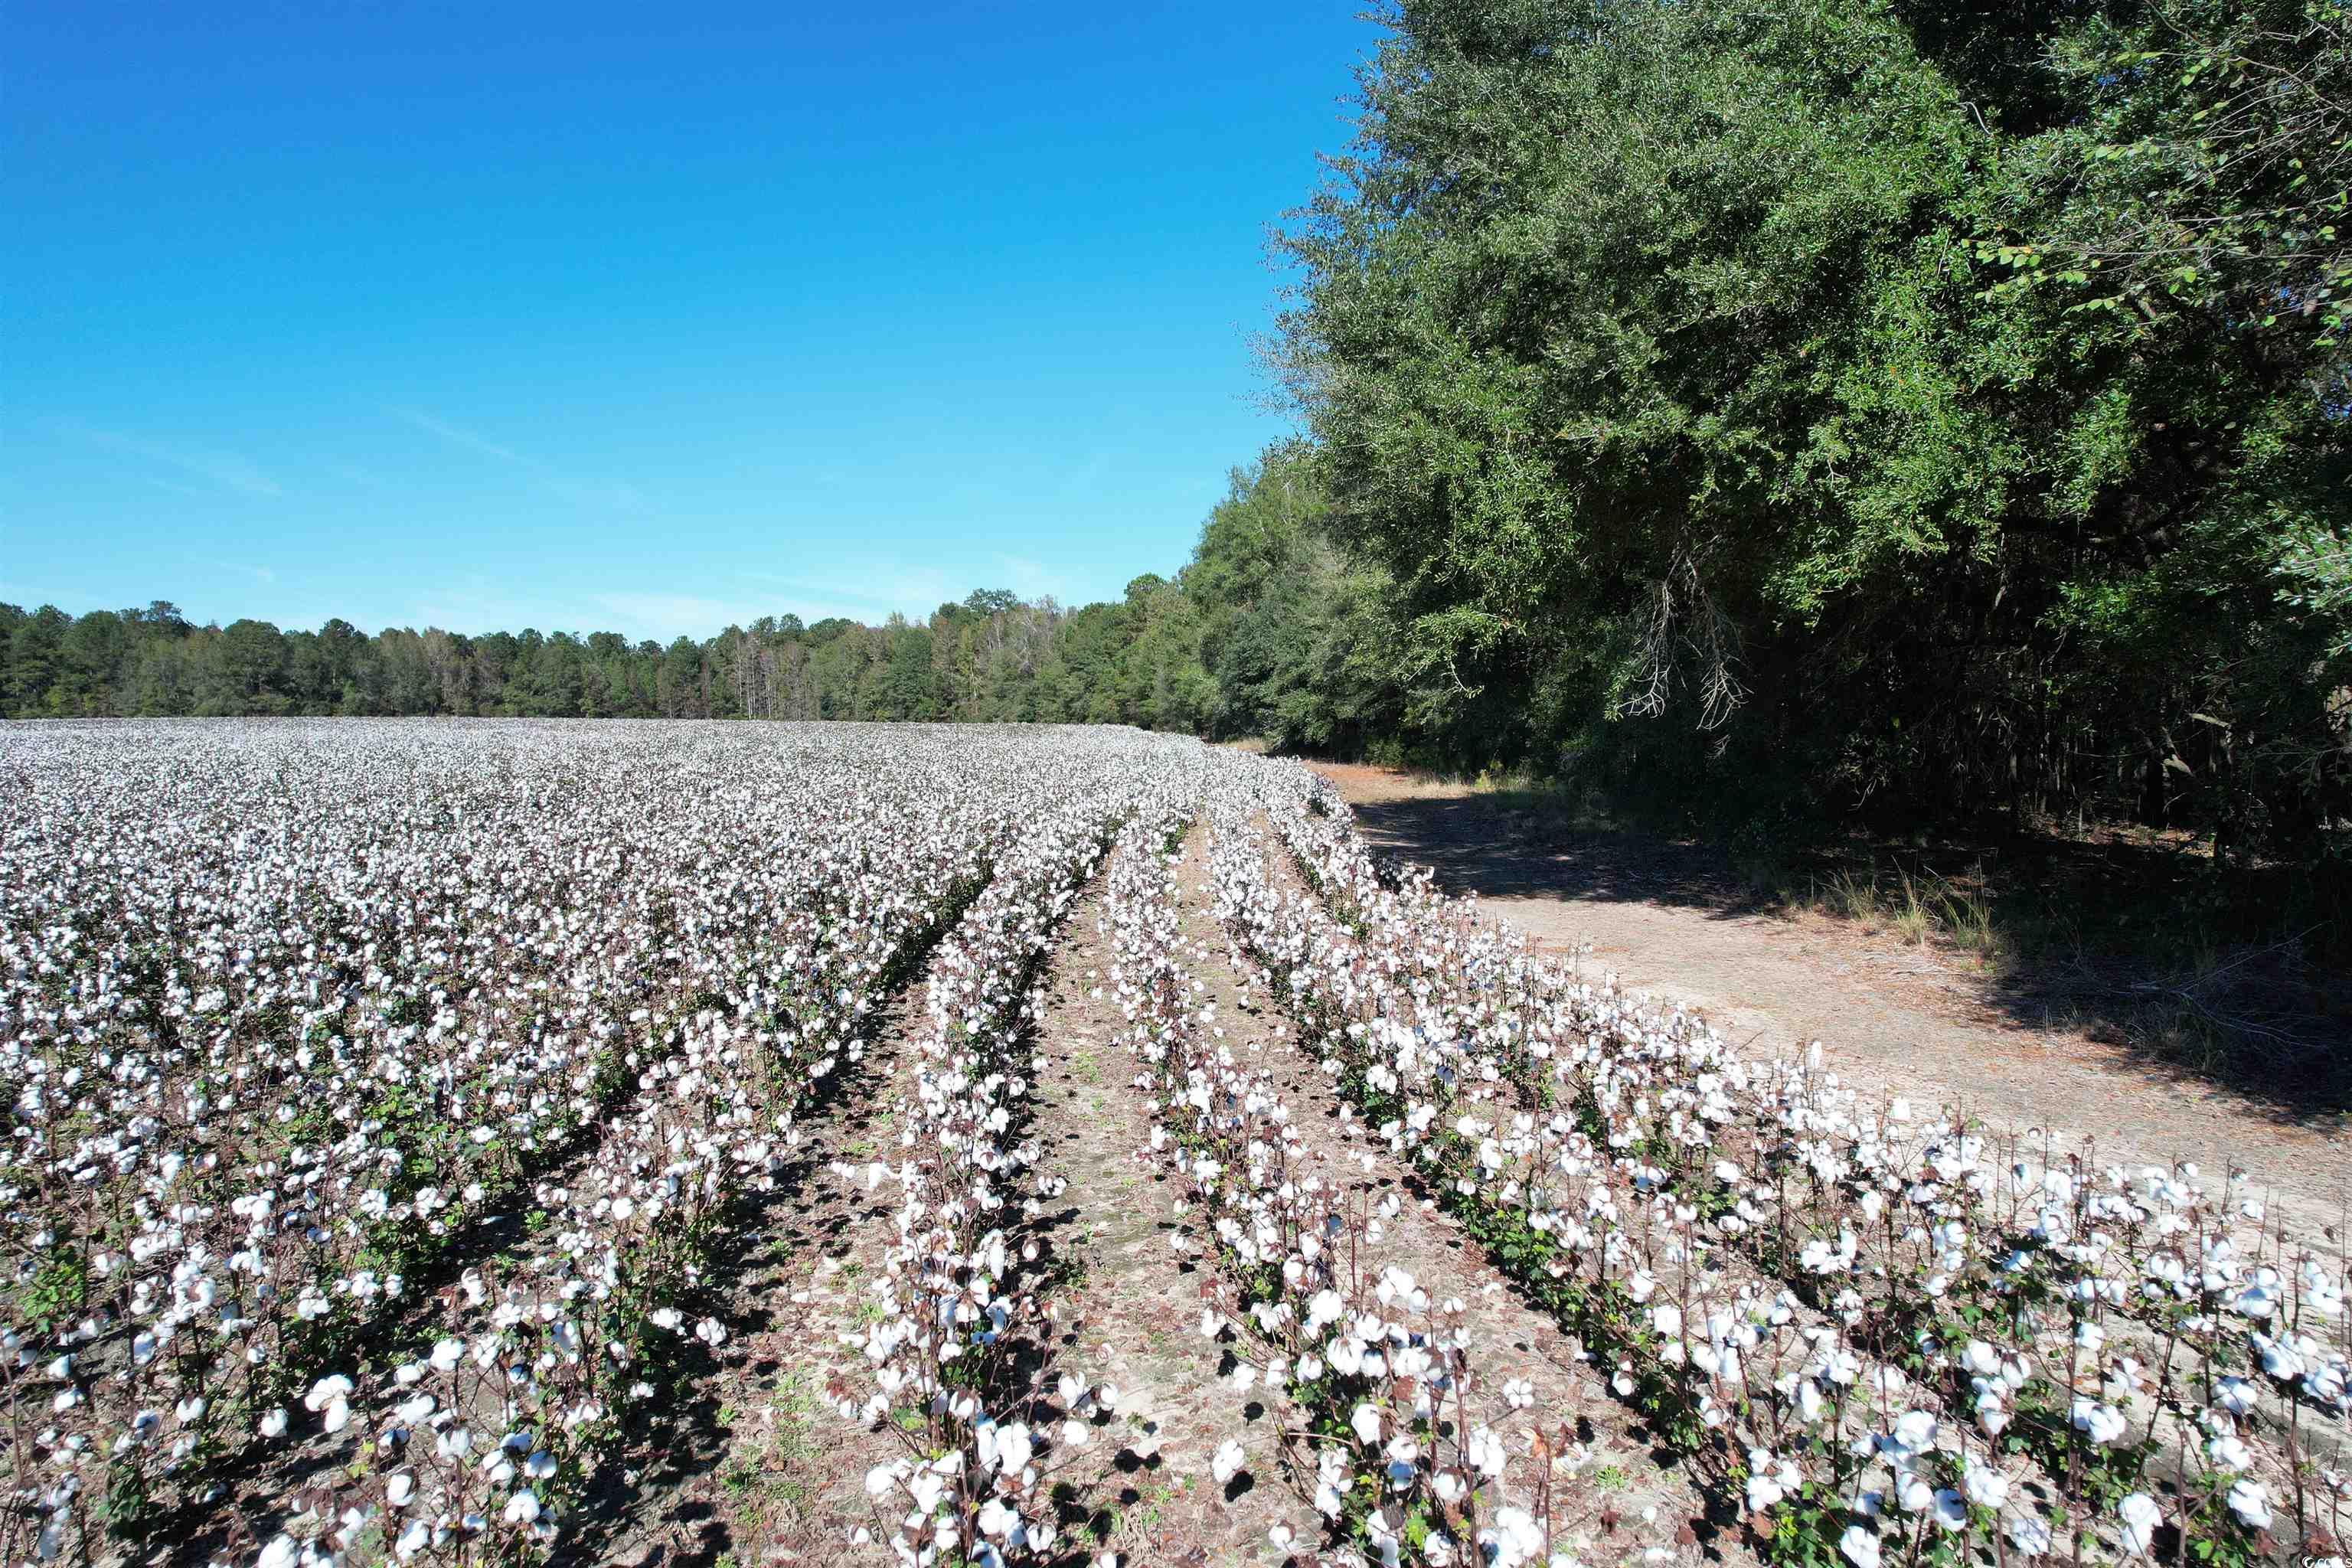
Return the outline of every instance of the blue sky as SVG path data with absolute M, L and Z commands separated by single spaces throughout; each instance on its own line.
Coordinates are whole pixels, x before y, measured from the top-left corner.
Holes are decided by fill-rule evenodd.
M 1169 5 L 443 5 L 300 0 L 203 5 L 21 0 L 1 11 L 0 264 L 0 599 L 78 611 L 171 598 L 195 619 L 591 630 L 699 636 L 762 613 L 918 615 L 980 585 L 1082 603 L 1181 564 L 1228 469 L 1286 431 L 1250 354 L 1276 303 L 1265 231 L 1316 187 L 1316 154 L 1345 146 L 1351 68 L 1378 41 L 1354 0 Z

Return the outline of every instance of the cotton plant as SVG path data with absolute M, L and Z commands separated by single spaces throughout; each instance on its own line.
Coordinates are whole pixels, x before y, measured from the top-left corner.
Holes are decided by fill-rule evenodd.
M 1207 816 L 1212 901 L 1251 994 L 1278 1006 L 1334 1086 L 1536 1294 L 1577 1324 L 1606 1383 L 1650 1414 L 1775 1550 L 2090 1557 L 2314 1555 L 2344 1531 L 2348 1349 L 2344 1250 L 2292 1234 L 2239 1173 L 2111 1163 L 2091 1149 L 1989 1135 L 1938 1105 L 1857 1091 L 1821 1059 L 1749 1060 L 1697 1020 L 1544 953 L 1363 846 L 1338 797 L 1297 766 L 1128 732 L 1037 734 L 320 723 L 48 728 L 0 737 L 16 784 L 0 832 L 0 1253 L 12 1273 L 0 1381 L 25 1457 L 0 1519 L 0 1559 L 62 1561 L 107 1551 L 295 1453 L 335 1457 L 239 1561 L 328 1562 L 358 1550 L 436 1562 L 541 1553 L 559 1542 L 587 1481 L 681 1355 L 719 1352 L 728 1328 L 696 1303 L 737 1203 L 773 1179 L 805 1113 L 863 1051 L 882 996 L 950 926 L 930 994 L 937 1043 L 914 1095 L 931 1137 L 892 1165 L 908 1208 L 889 1367 L 963 1347 L 894 1389 L 953 1388 L 952 1438 L 887 1480 L 910 1515 L 955 1453 L 954 1550 L 1021 1551 L 1041 1463 L 1100 1414 L 1093 1391 L 1032 1388 L 985 1403 L 953 1379 L 987 1360 L 988 1340 L 1053 1310 L 1027 1283 L 1024 1214 L 1053 1187 L 1019 1134 L 1031 974 L 1119 817 L 1132 818 L 1106 905 L 1129 951 L 1117 980 L 1161 1160 L 1183 1179 L 1223 1281 L 1209 1331 L 1234 1340 L 1256 1386 L 1324 1418 L 1307 1470 L 1379 1552 L 1417 1551 L 1406 1518 L 1438 1521 L 1437 1550 L 1518 1561 L 1540 1512 L 1489 1498 L 1475 1421 L 1424 1441 L 1421 1413 L 1349 1393 L 1349 1365 L 1412 1363 L 1420 1383 L 1493 1393 L 1494 1371 L 1454 1366 L 1444 1307 L 1383 1274 L 1374 1212 L 1346 1205 L 1300 1157 L 1283 1102 L 1225 1048 L 1181 975 L 1161 854 L 1182 820 Z M 390 1321 L 423 1322 L 462 1363 L 373 1365 L 353 1351 Z
M 1404 1268 L 1378 1263 L 1383 1219 L 1394 1218 L 1396 1200 L 1353 1201 L 1305 1155 L 1289 1108 L 1268 1079 L 1236 1059 L 1182 962 L 1174 860 L 1160 851 L 1181 836 L 1181 815 L 1136 822 L 1123 837 L 1108 881 L 1101 921 L 1115 958 L 1108 980 L 1128 1023 L 1125 1038 L 1151 1120 L 1147 1155 L 1182 1180 L 1188 1215 L 1215 1266 L 1197 1329 L 1232 1352 L 1236 1384 L 1268 1396 L 1292 1473 L 1329 1534 L 1392 1561 L 1472 1562 L 1481 1551 L 1481 1506 L 1507 1464 L 1502 1439 L 1467 1414 L 1479 1378 L 1460 1328 L 1461 1303 L 1433 1300 Z
M 2156 1526 L 2099 1507 L 2101 1495 L 2153 1497 L 2148 1465 L 2193 1429 L 2228 1428 L 2208 1449 L 2266 1470 L 2312 1523 L 2332 1505 L 2294 1480 L 2295 1422 L 2342 1422 L 2344 1258 L 2283 1242 L 2234 1181 L 2213 1192 L 2194 1169 L 2103 1167 L 2089 1152 L 1994 1142 L 1937 1108 L 1866 1099 L 1823 1070 L 1818 1050 L 1795 1062 L 1746 1062 L 1693 1017 L 1597 985 L 1364 851 L 1328 791 L 1304 782 L 1287 797 L 1263 788 L 1257 801 L 1277 848 L 1236 833 L 1214 878 L 1220 916 L 1257 984 L 1283 1001 L 1324 1066 L 1400 1156 L 1423 1164 L 1447 1196 L 1550 1300 L 1609 1355 L 1617 1391 L 1670 1422 L 1680 1442 L 1769 1514 L 1811 1510 L 1808 1537 L 1869 1498 L 1924 1499 L 1968 1542 L 2082 1536 L 2110 1554 Z M 1966 1487 L 1895 1479 L 1882 1447 L 1908 1406 L 1938 1421 L 1946 1483 L 1972 1473 L 1988 1494 L 1997 1461 L 2059 1495 L 2049 1513 L 1969 1502 Z M 2163 1480 L 2210 1503 L 2174 1523 L 2264 1539 L 2286 1515 L 2250 1489 L 2232 1510 L 2222 1474 L 2189 1465 Z M 1860 1542 L 1877 1534 L 1865 1518 L 1827 1533 Z M 2250 1425 L 2272 1438 L 2245 1447 Z
M 1046 811 L 1198 767 L 1192 749 L 1146 738 L 1064 742 L 1065 765 L 1039 774 L 1026 748 L 982 742 L 773 743 L 762 733 L 457 726 L 127 726 L 6 739 L 22 780 L 0 851 L 0 1078 L 13 1137 L 0 1152 L 0 1246 L 16 1275 L 2 1387 L 37 1461 L 0 1515 L 0 1557 L 97 1550 L 305 1445 L 352 1455 L 386 1431 L 414 1430 L 415 1394 L 362 1369 L 350 1348 L 394 1315 L 446 1321 L 557 1304 L 594 1384 L 503 1362 L 501 1403 L 524 1407 L 561 1473 L 494 1509 L 429 1506 L 446 1454 L 394 1464 L 382 1448 L 290 1514 L 280 1552 L 332 1553 L 399 1519 L 390 1541 L 442 1561 L 547 1538 L 668 1354 L 707 1319 L 667 1321 L 699 1286 L 730 1203 L 770 1179 L 804 1108 L 862 1047 L 878 994 L 986 879 L 1003 845 Z M 530 1222 L 498 1258 L 478 1255 L 502 1215 Z
M 902 1194 L 870 1325 L 845 1337 L 869 1363 L 876 1392 L 863 1401 L 843 1397 L 842 1415 L 873 1423 L 900 1410 L 915 1419 L 898 1431 L 911 1451 L 866 1473 L 866 1489 L 885 1540 L 901 1562 L 1019 1562 L 1048 1552 L 1059 1537 L 1047 1500 L 1055 1458 L 1084 1447 L 1087 1421 L 1102 1408 L 1097 1391 L 1067 1376 L 1045 1388 L 1010 1385 L 1016 1348 L 1040 1340 L 1051 1309 L 1035 1295 L 1034 1222 L 1060 1183 L 1038 1169 L 1041 1150 L 1026 1134 L 1030 1033 L 1043 1009 L 1035 986 L 1055 931 L 1102 857 L 1122 800 L 1078 803 L 1036 820 L 1000 854 L 993 879 L 933 954 L 927 987 L 927 1026 L 918 1037 L 910 1088 L 895 1107 L 898 1160 L 886 1171 Z M 1036 1421 L 1051 1399 L 1058 1402 L 1059 1424 Z

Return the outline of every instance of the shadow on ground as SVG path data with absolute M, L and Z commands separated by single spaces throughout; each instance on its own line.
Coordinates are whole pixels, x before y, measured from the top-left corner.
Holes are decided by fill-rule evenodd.
M 2324 1121 L 2352 1110 L 2352 976 L 2310 961 L 2300 940 L 2261 939 L 2200 904 L 2200 864 L 2158 845 L 2040 841 L 1999 848 L 1997 869 L 1986 880 L 1990 918 L 2011 951 L 1981 979 L 1981 1003 L 2014 1025 L 2032 1029 L 2073 1029 L 2126 1053 L 2155 1075 L 2222 1086 L 2264 1116 L 2294 1123 Z M 1484 796 L 1435 795 L 1361 801 L 1351 809 L 1372 847 L 1430 867 L 1446 890 L 1493 899 L 1653 904 L 1727 921 L 1794 915 L 1790 896 L 1743 873 L 1722 848 L 1635 829 L 1548 825 Z M 1920 869 L 1988 856 L 1985 846 L 1858 846 L 1797 869 L 1797 885 L 1860 860 Z M 2132 931 L 2132 922 L 2204 921 L 2197 934 L 2212 944 L 2192 959 L 2160 960 L 2131 953 L 2184 947 L 2177 931 Z M 2239 901 L 2237 919 L 2261 918 L 2266 895 L 2258 888 Z

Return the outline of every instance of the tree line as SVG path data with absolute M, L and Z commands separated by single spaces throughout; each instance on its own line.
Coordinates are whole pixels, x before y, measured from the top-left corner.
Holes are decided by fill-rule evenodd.
M 79 616 L 0 604 L 0 682 L 9 717 L 344 715 L 1125 722 L 1189 728 L 1200 713 L 1196 673 L 1181 669 L 1182 595 L 1157 577 L 1138 578 L 1123 601 L 1070 611 L 996 590 L 977 592 L 919 622 L 897 616 L 874 626 L 835 617 L 805 626 L 794 616 L 766 616 L 705 639 L 632 640 L 617 633 L 523 630 L 476 636 L 398 626 L 370 634 L 337 618 L 312 632 L 243 618 L 226 626 L 190 624 L 171 603 Z
M 1071 608 L 996 589 L 978 590 L 919 621 L 895 615 L 877 625 L 767 616 L 702 639 L 632 640 L 618 633 L 525 630 L 469 636 L 429 626 L 366 632 L 338 618 L 313 631 L 248 619 L 198 626 L 170 603 L 80 615 L 0 603 L 0 712 L 19 719 L 132 716 L 492 716 L 1122 723 L 1220 738 L 1263 736 L 1297 748 L 1357 752 L 1383 740 L 1395 718 L 1381 694 L 1390 679 L 1366 646 L 1396 636 L 1365 590 L 1384 577 L 1349 563 L 1326 532 L 1314 452 L 1292 443 L 1231 474 L 1228 493 L 1207 518 L 1192 561 L 1171 579 L 1150 573 L 1129 583 L 1121 599 Z
M 2352 811 L 2352 263 L 2341 233 L 2352 188 L 2352 20 L 2339 0 L 1403 0 L 1361 77 L 1357 140 L 1276 240 L 1294 275 L 1268 358 L 1305 433 L 1237 473 L 1183 569 L 1077 610 L 983 591 L 919 623 L 771 620 L 663 647 L 617 637 L 188 626 L 166 605 L 111 616 L 0 609 L 10 713 L 383 712 L 1118 721 L 1464 769 L 1510 766 L 1771 837 L 1861 818 L 1982 828 L 2124 819 L 2196 830 L 2221 854 L 2333 868 Z

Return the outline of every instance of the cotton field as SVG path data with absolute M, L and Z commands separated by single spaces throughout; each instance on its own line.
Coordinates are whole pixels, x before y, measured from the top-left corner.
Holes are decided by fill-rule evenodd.
M 1156 1561 L 1111 1525 L 1142 1399 L 1230 1397 L 1233 1426 L 1167 1461 L 1199 1478 L 1170 1496 L 1217 1521 L 1256 1488 L 1250 1560 L 1559 1565 L 1741 1559 L 1806 1564 L 2339 1562 L 2352 1479 L 2342 1236 L 2294 1234 L 2231 1173 L 2103 1159 L 1841 1084 L 1831 1059 L 1746 1060 L 1700 1020 L 1633 997 L 1368 852 L 1338 799 L 1302 766 L 1121 729 L 326 720 L 24 726 L 0 734 L 0 1065 L 10 1110 L 0 1214 L 6 1271 L 7 1479 L 0 1562 L 251 1564 L 599 1562 L 621 1553 L 650 1489 L 642 1461 L 744 1330 L 727 1260 L 782 1188 L 820 1180 L 876 1197 L 856 1309 L 823 1326 L 845 1371 L 823 1390 L 828 1468 L 856 1461 L 852 1505 L 815 1525 L 836 1560 L 924 1564 Z M 1135 1205 L 1157 1205 L 1200 1387 L 1122 1388 L 1099 1374 L 1055 1215 L 1076 1203 L 1046 1076 L 1086 1006 L 1109 1017 Z M 1621 1521 L 1587 1429 L 1599 1417 L 1679 1490 Z

